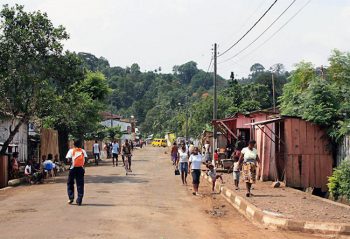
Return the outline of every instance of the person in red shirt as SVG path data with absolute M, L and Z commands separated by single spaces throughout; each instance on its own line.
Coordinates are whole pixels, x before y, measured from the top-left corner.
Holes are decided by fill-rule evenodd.
M 219 155 L 217 150 L 216 149 L 214 153 L 214 157 L 215 167 L 219 166 L 218 165 L 219 159 Z

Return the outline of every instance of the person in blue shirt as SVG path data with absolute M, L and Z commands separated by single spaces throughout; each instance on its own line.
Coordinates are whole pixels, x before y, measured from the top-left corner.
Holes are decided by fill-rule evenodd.
M 116 166 L 118 166 L 118 157 L 120 150 L 120 148 L 118 143 L 115 139 L 114 142 L 112 144 L 112 157 L 113 167 Z
M 51 154 L 49 154 L 47 160 L 46 159 L 43 163 L 44 174 L 47 178 L 50 174 L 53 178 L 53 175 L 54 177 L 53 170 L 55 166 L 55 165 L 52 160 L 53 160 L 53 155 Z

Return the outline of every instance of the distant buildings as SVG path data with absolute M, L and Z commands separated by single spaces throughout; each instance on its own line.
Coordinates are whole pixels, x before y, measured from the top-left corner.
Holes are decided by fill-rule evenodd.
M 107 112 L 102 112 L 101 115 L 103 118 L 101 125 L 102 125 L 109 128 L 119 126 L 121 131 L 123 134 L 121 138 L 121 140 L 129 139 L 132 140 L 138 139 L 139 131 L 137 127 L 136 129 L 136 125 L 137 121 L 133 118 L 122 118 L 122 116 L 114 114 Z
M 7 150 L 7 153 L 19 152 L 19 161 L 24 163 L 26 159 L 27 161 L 28 143 L 28 126 L 27 124 L 23 124 L 20 128 L 18 133 L 17 133 L 9 146 Z M 13 123 L 11 120 L 5 119 L 0 119 L 0 148 L 2 148 L 3 143 L 6 141 L 9 136 L 10 132 L 10 127 L 14 128 L 14 126 L 17 122 L 17 120 L 16 119 Z

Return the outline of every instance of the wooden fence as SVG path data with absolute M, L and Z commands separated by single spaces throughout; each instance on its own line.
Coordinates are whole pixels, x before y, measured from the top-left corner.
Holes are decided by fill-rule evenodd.
M 56 130 L 48 129 L 44 129 L 44 127 L 41 131 L 40 142 L 40 158 L 42 155 L 46 155 L 51 154 L 54 156 L 57 154 L 59 157 L 59 150 L 58 137 L 58 133 Z

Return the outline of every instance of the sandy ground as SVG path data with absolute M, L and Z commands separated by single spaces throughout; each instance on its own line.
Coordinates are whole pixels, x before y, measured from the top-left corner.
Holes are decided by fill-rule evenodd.
M 271 188 L 272 182 L 262 182 L 258 181 L 253 187 L 252 192 L 254 196 L 246 199 L 259 208 L 279 217 L 307 221 L 321 221 L 350 223 L 350 206 L 345 205 L 343 206 L 338 206 L 324 201 L 310 195 L 310 194 L 297 190 L 286 187 L 278 188 Z M 232 174 L 223 174 L 223 176 L 227 186 L 232 189 L 235 189 L 233 182 Z M 243 197 L 245 197 L 246 192 L 245 187 L 245 182 L 241 181 L 239 191 L 233 190 Z
M 57 177 L 55 182 L 49 182 L 42 185 L 24 186 L 0 191 L 0 238 L 95 238 L 157 238 L 162 239 L 169 238 L 235 238 L 243 239 L 248 238 L 283 239 L 320 238 L 307 234 L 272 231 L 256 227 L 244 218 L 219 195 L 211 195 L 209 185 L 203 182 L 200 188 L 202 196 L 192 196 L 190 186 L 182 186 L 179 177 L 174 175 L 168 154 L 164 154 L 164 149 L 148 147 L 134 152 L 133 168 L 134 174 L 126 176 L 123 167 L 112 167 L 111 162 L 106 160 L 99 166 L 86 168 L 85 184 L 86 190 L 83 206 L 67 205 L 66 186 L 66 176 Z

